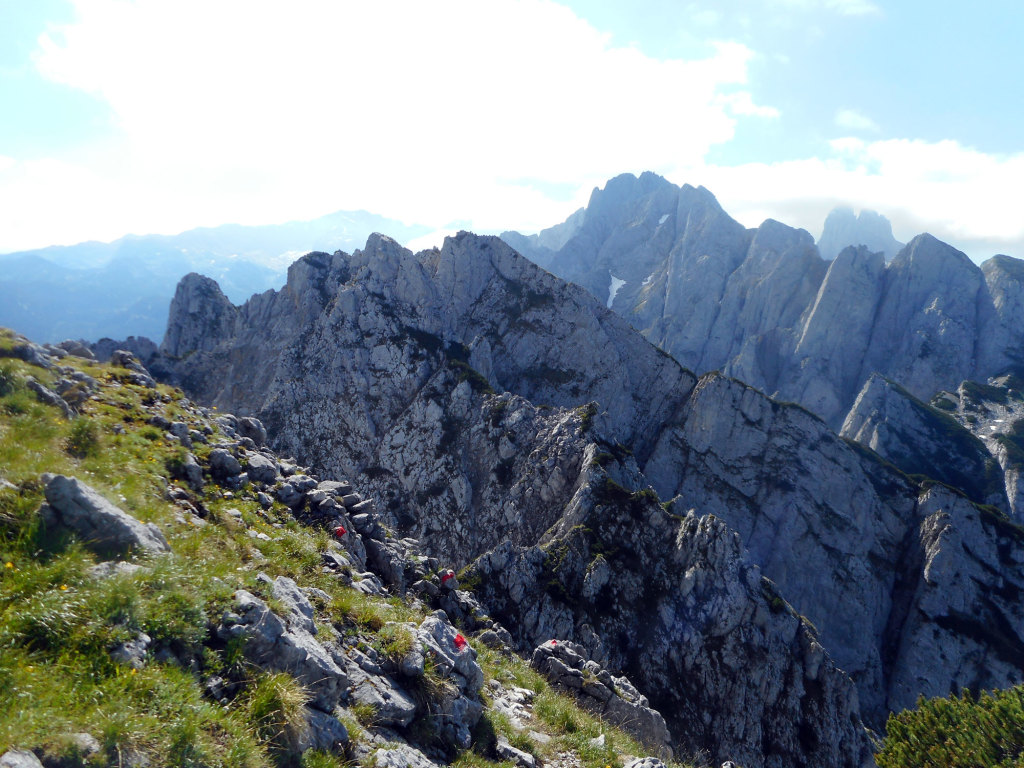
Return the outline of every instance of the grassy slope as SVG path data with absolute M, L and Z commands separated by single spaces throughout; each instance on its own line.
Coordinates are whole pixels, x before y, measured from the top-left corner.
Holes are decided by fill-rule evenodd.
M 256 574 L 284 575 L 327 592 L 331 601 L 318 607 L 318 619 L 387 653 L 397 640 L 386 633 L 387 622 L 423 618 L 422 604 L 366 597 L 321 569 L 327 534 L 299 525 L 282 505 L 265 512 L 244 493 L 230 495 L 211 483 L 200 501 L 207 513 L 205 523 L 166 500 L 171 467 L 183 458 L 183 449 L 146 421 L 155 411 L 170 420 L 213 423 L 170 388 L 147 389 L 127 383 L 127 371 L 70 357 L 61 362 L 97 379 L 100 389 L 81 405 L 81 416 L 68 422 L 56 408 L 41 405 L 23 383 L 28 375 L 51 387 L 59 374 L 0 357 L 0 622 L 0 751 L 24 747 L 64 764 L 125 765 L 142 755 L 152 765 L 265 766 L 292 764 L 323 766 L 346 764 L 346 755 L 291 751 L 306 694 L 293 679 L 248 666 L 239 648 L 216 643 L 209 632 L 240 587 L 269 598 Z M 574 752 L 585 766 L 621 765 L 628 756 L 645 754 L 639 746 L 556 693 L 521 660 L 477 647 L 488 678 L 536 690 L 533 727 L 554 739 L 545 745 L 512 728 L 505 717 L 488 708 L 472 749 L 456 757 L 456 766 L 488 766 L 495 733 L 549 761 L 562 752 Z M 58 538 L 42 528 L 37 511 L 44 498 L 39 477 L 44 471 L 78 476 L 130 514 L 161 526 L 175 554 L 152 561 L 139 571 L 102 580 L 88 577 L 96 558 L 72 538 Z M 109 650 L 144 631 L 166 654 L 138 669 L 112 662 Z M 372 737 L 373 713 L 355 709 L 343 718 L 355 742 Z M 204 693 L 204 683 L 216 675 L 232 683 L 232 694 L 223 704 Z M 71 734 L 89 732 L 102 746 L 98 753 L 85 757 Z M 0 355 L 11 347 L 12 335 L 0 329 Z M 607 734 L 604 748 L 589 743 L 599 732 Z M 197 442 L 193 451 L 202 459 L 207 448 Z M 252 532 L 267 534 L 269 540 L 254 539 Z

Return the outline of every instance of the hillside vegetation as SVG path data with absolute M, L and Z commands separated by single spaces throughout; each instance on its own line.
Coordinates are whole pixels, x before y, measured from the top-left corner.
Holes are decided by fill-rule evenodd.
M 546 765 L 622 766 L 646 752 L 633 739 L 583 710 L 508 649 L 492 621 L 476 615 L 473 624 L 489 646 L 436 611 L 441 565 L 415 552 L 415 542 L 396 543 L 385 530 L 361 537 L 327 526 L 306 507 L 300 512 L 279 500 L 306 475 L 292 462 L 277 457 L 274 482 L 256 483 L 224 466 L 228 454 L 256 476 L 258 445 L 236 433 L 240 420 L 195 406 L 178 391 L 156 384 L 130 359 L 106 366 L 78 357 L 49 358 L 10 332 L 0 330 L 0 698 L 0 753 L 27 749 L 49 766 L 270 766 L 407 765 L 510 766 L 535 760 Z M 169 554 L 132 547 L 113 553 L 45 511 L 55 476 L 72 477 L 167 542 Z M 365 556 L 372 543 L 379 551 L 412 553 L 398 566 L 420 578 L 421 592 L 388 588 Z M 321 484 L 324 508 L 354 526 L 379 526 L 371 514 L 355 515 L 332 493 L 346 484 Z M 326 648 L 330 654 L 318 663 L 338 668 L 339 689 L 331 690 L 305 667 Z M 301 641 L 310 645 L 293 659 L 280 655 Z M 267 652 L 266 625 L 282 627 Z M 260 627 L 248 623 L 248 611 L 260 613 Z M 454 593 L 462 606 L 473 604 L 467 593 Z

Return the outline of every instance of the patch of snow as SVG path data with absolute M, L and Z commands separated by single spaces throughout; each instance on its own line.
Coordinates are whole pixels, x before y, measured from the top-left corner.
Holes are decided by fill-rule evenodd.
M 609 272 L 611 279 L 609 294 L 606 307 L 611 308 L 616 295 L 622 286 L 625 285 L 626 281 L 619 279 Z
M 658 222 L 659 225 L 663 224 L 669 217 L 669 214 L 665 214 L 660 217 L 660 218 Z
M 642 283 L 642 286 L 646 286 L 651 283 L 656 273 L 652 273 L 652 274 L 645 278 Z

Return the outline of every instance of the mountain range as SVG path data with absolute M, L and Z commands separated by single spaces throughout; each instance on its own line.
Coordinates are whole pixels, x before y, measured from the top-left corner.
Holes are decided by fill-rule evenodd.
M 981 266 L 925 233 L 887 257 L 876 241 L 852 244 L 826 260 L 808 233 L 771 220 L 749 230 L 727 216 L 710 192 L 646 174 L 615 177 L 570 219 L 535 236 L 460 234 L 417 254 L 385 235 L 371 234 L 362 249 L 310 252 L 289 267 L 285 284 L 236 304 L 214 279 L 193 273 L 178 282 L 160 347 L 144 339 L 96 344 L 101 357 L 122 345 L 137 353 L 154 377 L 180 387 L 194 402 L 258 421 L 272 447 L 325 476 L 343 478 L 366 494 L 394 546 L 374 549 L 375 569 L 397 593 L 405 592 L 412 549 L 459 567 L 462 589 L 507 631 L 510 646 L 524 655 L 554 639 L 606 670 L 625 675 L 663 716 L 673 752 L 749 766 L 867 765 L 889 714 L 913 707 L 920 697 L 1007 687 L 1024 681 L 1024 508 L 1020 478 L 1024 463 L 1020 261 L 998 255 Z M 855 238 L 888 229 L 862 213 Z M 828 231 L 842 232 L 851 215 L 840 213 Z M 445 609 L 456 623 L 463 610 L 453 603 Z
M 888 713 L 913 706 L 918 696 L 1012 685 L 1024 676 L 1024 614 L 1014 596 L 1024 587 L 1024 535 L 1002 510 L 973 501 L 964 490 L 901 470 L 797 404 L 785 404 L 719 371 L 696 377 L 586 291 L 535 266 L 498 239 L 464 233 L 417 255 L 376 234 L 355 253 L 311 253 L 290 267 L 287 285 L 235 307 L 210 279 L 190 274 L 178 286 L 161 350 L 148 358 L 149 368 L 203 402 L 263 420 L 274 445 L 321 471 L 350 478 L 376 499 L 387 523 L 434 555 L 468 566 L 462 576 L 524 652 L 551 637 L 573 641 L 606 666 L 625 672 L 665 716 L 677 752 L 737 759 L 745 765 L 863 765 L 872 751 L 861 723 L 880 730 Z M 751 234 L 724 226 L 749 248 L 773 236 L 813 244 L 773 223 Z M 946 439 L 971 434 L 947 412 L 922 403 L 952 423 L 920 451 L 939 455 Z M 706 191 L 682 189 L 676 194 L 701 201 L 712 222 L 717 218 Z M 697 228 L 711 243 L 721 235 L 710 225 Z
M 411 226 L 363 211 L 342 211 L 312 220 L 276 225 L 253 226 L 231 225 L 195 229 L 175 235 L 130 235 L 109 243 L 91 242 L 70 246 L 57 246 L 0 255 L 0 288 L 6 300 L 0 305 L 0 325 L 14 328 L 39 342 L 56 342 L 70 338 L 124 338 L 132 334 L 160 340 L 166 326 L 167 308 L 178 280 L 192 270 L 215 277 L 235 302 L 282 284 L 288 264 L 312 248 L 358 248 L 373 231 L 387 231 L 404 240 L 427 234 L 428 227 Z
M 695 371 L 722 370 L 774 396 L 806 406 L 838 430 L 866 380 L 876 372 L 893 379 L 919 398 L 927 399 L 940 389 L 954 388 L 964 379 L 982 380 L 1017 370 L 1024 360 L 1024 332 L 1019 321 L 1024 289 L 1024 263 L 1006 256 L 995 256 L 978 267 L 966 255 L 926 234 L 917 236 L 887 262 L 885 253 L 862 246 L 843 249 L 831 262 L 822 257 L 808 232 L 770 220 L 750 230 L 729 217 L 707 189 L 675 185 L 654 174 L 617 176 L 592 194 L 589 205 L 562 224 L 531 238 L 505 232 L 506 241 L 552 273 L 578 284 L 620 314 L 658 346 Z

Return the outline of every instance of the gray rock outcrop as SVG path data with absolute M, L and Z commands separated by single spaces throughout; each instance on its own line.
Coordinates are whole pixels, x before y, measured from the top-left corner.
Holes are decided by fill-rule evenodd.
M 615 677 L 594 661 L 586 658 L 584 649 L 572 642 L 553 639 L 536 647 L 531 658 L 531 665 L 547 677 L 556 687 L 574 694 L 583 707 L 599 714 L 605 719 L 622 728 L 646 748 L 666 759 L 672 758 L 671 738 L 662 715 L 650 707 L 646 698 L 624 677 Z
M 122 557 L 134 552 L 154 554 L 168 552 L 170 548 L 161 530 L 154 524 L 141 522 L 108 501 L 92 488 L 76 478 L 59 475 L 44 475 L 46 504 L 39 511 L 48 528 L 68 530 L 78 536 L 86 547 L 105 557 Z
M 739 537 L 714 516 L 668 515 L 651 495 L 631 494 L 610 484 L 601 472 L 579 492 L 572 510 L 540 548 L 501 547 L 477 560 L 468 575 L 479 580 L 481 595 L 523 647 L 538 645 L 537 638 L 553 635 L 573 640 L 603 664 L 622 670 L 666 718 L 678 752 L 688 755 L 705 748 L 714 759 L 734 759 L 751 767 L 791 765 L 862 765 L 871 752 L 859 721 L 856 688 L 835 666 L 810 629 L 763 580 L 759 568 L 744 557 Z M 566 667 L 562 676 L 574 676 L 569 664 L 535 658 L 541 664 Z M 585 667 L 577 672 L 580 689 L 587 683 Z
M 996 506 L 1004 513 L 1010 512 L 1005 480 L 1000 466 L 981 440 L 959 424 L 953 416 L 916 399 L 900 386 L 875 374 L 868 380 L 843 424 L 841 435 L 865 445 L 909 474 L 921 474 L 961 490 L 976 503 Z
M 263 600 L 244 590 L 236 591 L 233 609 L 225 614 L 216 632 L 225 641 L 236 638 L 245 639 L 245 653 L 256 663 L 276 670 L 290 673 L 310 691 L 314 705 L 323 712 L 330 713 L 342 698 L 349 683 L 348 675 L 336 663 L 329 652 L 314 636 L 316 630 L 302 605 L 295 602 L 294 582 L 280 577 L 274 586 L 274 596 L 288 605 L 288 616 L 283 618 L 274 613 Z

